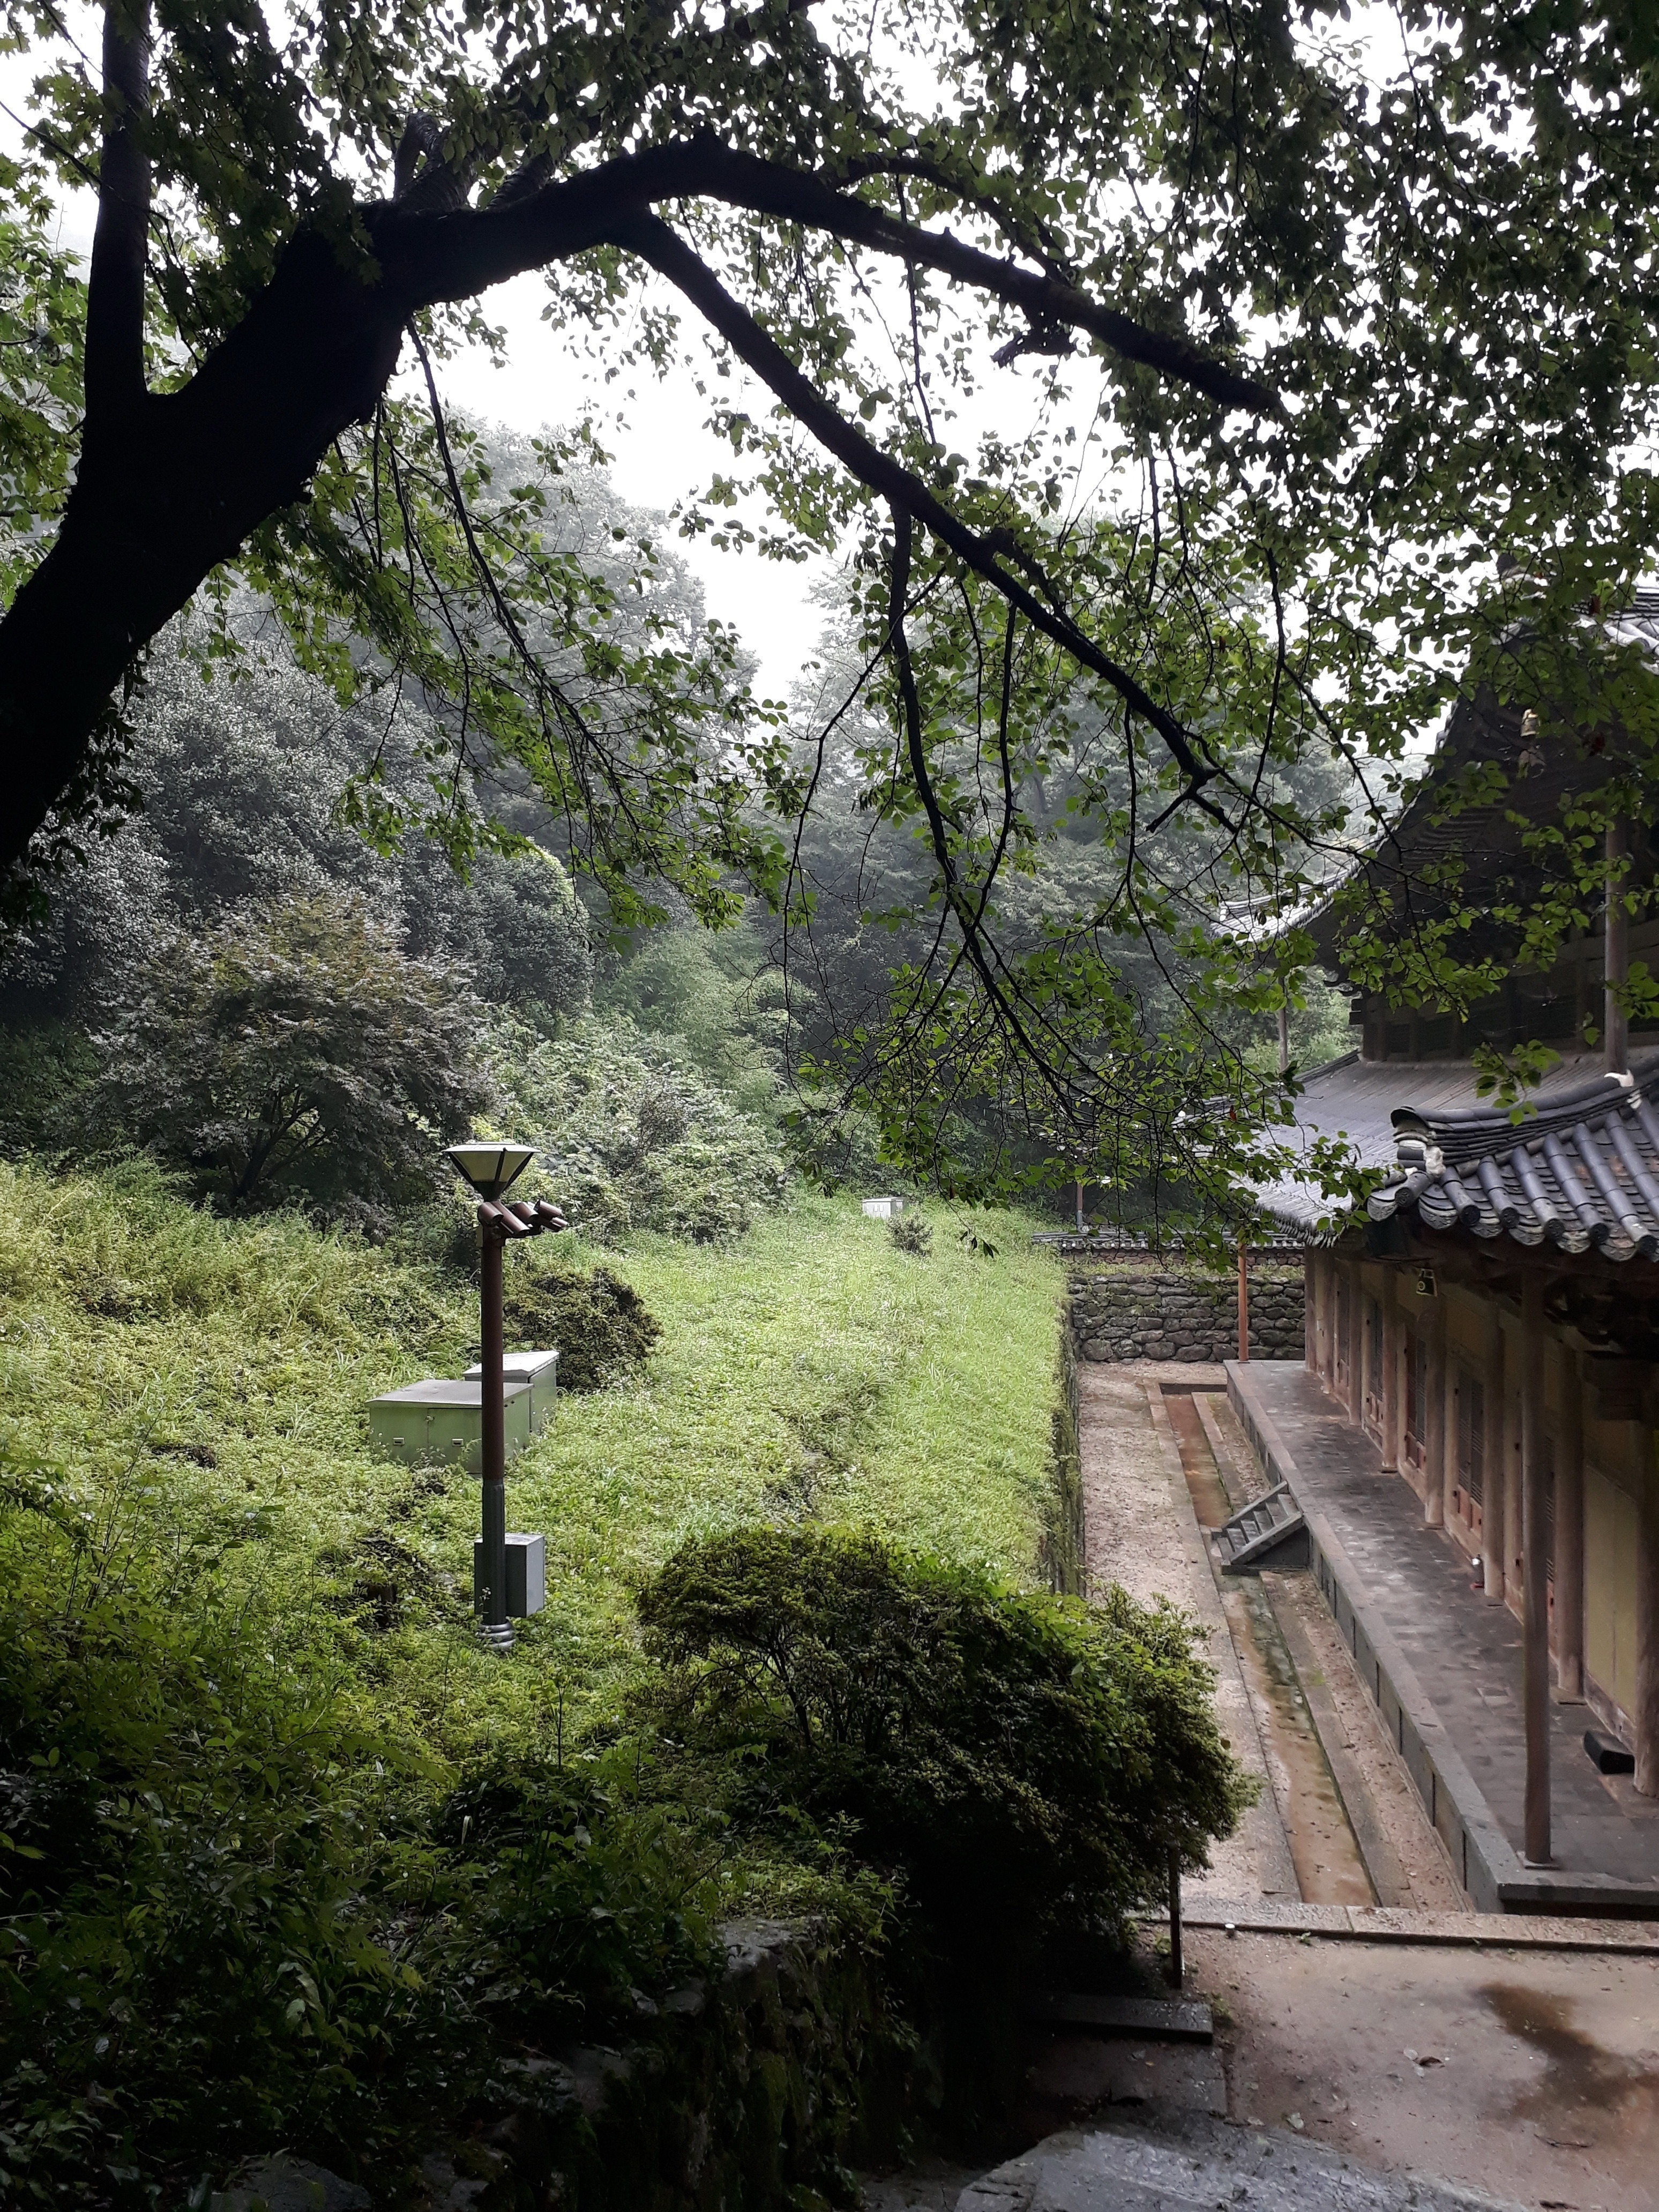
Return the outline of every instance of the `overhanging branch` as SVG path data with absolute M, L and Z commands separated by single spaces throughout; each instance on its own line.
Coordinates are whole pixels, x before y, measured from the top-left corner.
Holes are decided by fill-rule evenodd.
M 921 481 L 868 440 L 842 416 L 675 233 L 658 217 L 644 216 L 617 224 L 614 237 L 674 283 L 790 411 L 868 488 L 922 525 L 989 583 L 1036 629 L 1111 687 L 1130 709 L 1156 731 L 1188 780 L 1183 795 L 1224 823 L 1225 817 L 1203 794 L 1218 770 L 1202 757 L 1200 741 L 1067 618 L 1050 609 L 1004 567 L 984 538 L 951 513 Z
M 702 198 L 801 225 L 960 280 L 1024 312 L 1036 327 L 1061 325 L 1084 331 L 1118 353 L 1229 406 L 1260 415 L 1278 410 L 1277 395 L 1178 336 L 1155 331 L 1050 274 L 1021 268 L 949 235 L 906 222 L 810 174 L 728 148 L 711 136 L 698 136 L 608 162 L 504 204 L 423 218 L 380 218 L 373 227 L 388 266 L 401 263 L 410 308 L 470 297 L 489 285 L 581 250 L 611 232 L 610 221 L 672 199 Z

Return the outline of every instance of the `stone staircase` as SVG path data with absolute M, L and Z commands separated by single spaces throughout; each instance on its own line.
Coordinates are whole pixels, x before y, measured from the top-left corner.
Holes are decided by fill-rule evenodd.
M 1420 2175 L 1382 2172 L 1358 2166 L 1340 2151 L 1283 2131 L 1258 2130 L 1190 2112 L 1151 2112 L 1133 2119 L 1108 2119 L 1048 2136 L 1028 2152 L 968 2185 L 954 2200 L 952 2212 L 1520 2212 L 1520 2208 Z
M 1304 1518 L 1287 1482 L 1282 1482 L 1234 1514 L 1223 1527 L 1210 1533 L 1221 1572 L 1230 1574 L 1259 1571 L 1262 1567 L 1284 1568 L 1307 1566 L 1310 1555 L 1310 1544 Z

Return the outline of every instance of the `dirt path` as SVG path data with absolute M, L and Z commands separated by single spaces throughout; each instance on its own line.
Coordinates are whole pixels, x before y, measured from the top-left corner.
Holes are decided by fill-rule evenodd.
M 1215 1848 L 1210 1870 L 1197 1888 L 1219 1896 L 1297 1899 L 1299 1892 L 1255 1715 L 1219 1603 L 1160 1389 L 1166 1368 L 1124 1364 L 1084 1367 L 1079 1376 L 1080 1434 L 1085 1528 L 1085 1574 L 1091 1590 L 1116 1581 L 1143 1603 L 1164 1596 L 1195 1618 L 1207 1638 L 1207 1655 L 1218 1669 L 1217 1715 L 1235 1755 L 1261 1785 L 1261 1795 L 1235 1836 Z M 1186 1369 L 1184 1378 L 1212 1371 Z

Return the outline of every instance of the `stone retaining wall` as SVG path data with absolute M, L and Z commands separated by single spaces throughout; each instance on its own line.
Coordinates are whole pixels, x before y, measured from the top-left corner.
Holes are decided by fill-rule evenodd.
M 1079 1350 L 1069 1310 L 1061 1310 L 1055 1403 L 1051 1418 L 1050 1492 L 1045 1504 L 1039 1561 L 1053 1589 L 1071 1595 L 1082 1595 L 1085 1541 L 1080 1445 L 1080 1409 L 1078 1378 Z
M 1096 1362 L 1151 1359 L 1212 1364 L 1238 1357 L 1237 1275 L 1217 1275 L 1154 1256 L 1126 1255 L 1102 1265 L 1072 1272 L 1069 1285 L 1070 1328 L 1080 1357 Z M 1300 1264 L 1252 1260 L 1249 1273 L 1250 1357 L 1268 1359 L 1301 1359 L 1304 1355 L 1304 1284 Z

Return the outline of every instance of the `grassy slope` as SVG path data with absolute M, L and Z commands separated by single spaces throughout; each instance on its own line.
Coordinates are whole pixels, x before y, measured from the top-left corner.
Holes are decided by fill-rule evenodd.
M 629 1650 L 628 1586 L 689 1534 L 750 1517 L 866 1522 L 1026 1579 L 1031 1574 L 1046 1473 L 1060 1271 L 1007 1217 L 990 1227 L 1000 1249 L 990 1261 L 941 1240 L 932 1260 L 907 1258 L 851 1201 L 804 1199 L 726 1253 L 644 1239 L 620 1263 L 665 1326 L 648 1372 L 631 1385 L 563 1403 L 556 1429 L 509 1469 L 509 1522 L 548 1535 L 550 1602 L 509 1668 L 481 1657 L 445 1588 L 467 1589 L 477 1486 L 457 1472 L 442 1481 L 368 1458 L 362 1405 L 372 1393 L 428 1374 L 459 1373 L 476 1325 L 465 1286 L 287 1221 L 230 1226 L 192 1212 L 141 1172 L 51 1184 L 25 1170 L 0 1170 L 0 1445 L 13 1461 L 58 1462 L 76 1486 L 136 1497 L 165 1534 L 256 1536 L 234 1554 L 232 1572 L 272 1596 L 298 1640 L 324 1644 L 379 1717 L 442 1746 L 538 1724 L 556 1683 L 574 1708 L 600 1699 Z M 350 1591 L 388 1559 L 410 1597 L 399 1627 L 371 1636 L 351 1619 Z

